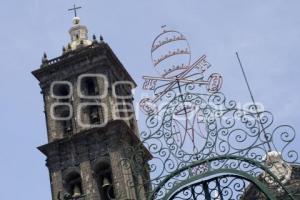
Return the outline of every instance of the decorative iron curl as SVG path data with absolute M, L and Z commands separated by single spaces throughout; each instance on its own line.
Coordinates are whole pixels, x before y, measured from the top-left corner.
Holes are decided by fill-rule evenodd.
M 236 101 L 227 101 L 223 93 L 206 94 L 192 93 L 188 92 L 181 95 L 175 95 L 169 103 L 165 105 L 154 115 L 147 116 L 146 124 L 148 131 L 142 132 L 141 136 L 142 144 L 149 152 L 153 158 L 147 163 L 151 175 L 148 183 L 154 191 L 165 178 L 174 172 L 195 162 L 202 161 L 220 156 L 236 156 L 246 158 L 258 162 L 264 163 L 265 157 L 269 151 L 266 147 L 268 143 L 277 151 L 282 153 L 282 158 L 291 164 L 296 164 L 298 160 L 298 154 L 290 146 L 295 137 L 295 131 L 291 126 L 284 125 L 273 128 L 273 115 L 267 111 L 254 112 L 258 105 L 250 105 L 245 108 L 238 108 Z M 200 149 L 193 151 L 188 151 L 181 148 L 184 147 L 176 142 L 173 126 L 175 122 L 180 124 L 178 121 L 174 120 L 174 116 L 182 111 L 187 102 L 193 105 L 194 116 L 199 116 L 204 124 L 206 135 L 199 137 L 201 139 L 196 144 Z M 209 168 L 221 169 L 225 168 L 232 169 L 236 169 L 245 172 L 254 177 L 265 179 L 262 175 L 263 171 L 255 165 L 245 162 L 235 161 L 228 158 L 223 160 L 215 161 L 210 164 L 204 164 L 200 166 L 191 168 L 190 170 L 175 176 L 159 192 L 155 194 L 155 199 L 163 199 L 167 192 L 183 181 L 190 179 L 197 175 L 206 173 Z M 188 122 L 196 133 L 199 128 L 199 124 L 192 116 Z M 222 190 L 231 197 L 229 186 Z M 188 127 L 182 126 L 180 133 L 187 131 Z M 267 140 L 263 136 L 264 132 L 269 135 Z M 235 197 L 240 199 L 243 195 L 239 193 Z M 133 173 L 140 173 L 138 170 Z M 131 153 L 136 154 L 136 150 Z M 245 186 L 249 185 L 248 181 Z

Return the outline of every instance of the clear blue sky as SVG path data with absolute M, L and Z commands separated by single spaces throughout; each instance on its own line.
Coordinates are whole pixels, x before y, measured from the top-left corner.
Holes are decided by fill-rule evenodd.
M 155 75 L 150 58 L 150 47 L 153 39 L 160 31 L 160 26 L 166 24 L 170 28 L 183 32 L 188 38 L 191 45 L 193 60 L 205 53 L 213 67 L 210 72 L 220 72 L 224 78 L 224 84 L 223 91 L 229 99 L 234 99 L 242 103 L 248 102 L 250 99 L 234 54 L 238 50 L 245 67 L 257 101 L 262 102 L 266 108 L 274 113 L 276 124 L 292 124 L 298 131 L 300 127 L 300 77 L 300 0 L 294 0 L 217 0 L 190 0 L 186 1 L 176 0 L 111 0 L 107 1 L 93 0 L 53 0 L 49 1 L 33 0 L 20 1 L 14 0 L 2 0 L 1 4 L 0 61 L 0 123 L 1 127 L 0 154 L 0 200 L 39 200 L 50 199 L 50 190 L 48 172 L 45 166 L 45 157 L 35 148 L 40 145 L 46 143 L 46 129 L 43 111 L 42 98 L 38 84 L 30 72 L 39 67 L 43 51 L 47 52 L 49 57 L 55 57 L 60 55 L 62 46 L 69 42 L 68 30 L 71 26 L 72 14 L 66 11 L 75 3 L 83 7 L 79 12 L 82 22 L 88 26 L 90 34 L 103 35 L 114 51 L 138 84 L 142 84 L 141 75 Z M 135 99 L 140 100 L 138 94 Z

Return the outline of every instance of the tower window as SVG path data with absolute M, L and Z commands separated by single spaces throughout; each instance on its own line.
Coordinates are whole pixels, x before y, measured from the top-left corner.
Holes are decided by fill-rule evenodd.
M 99 92 L 97 84 L 97 80 L 96 77 L 85 77 L 80 81 L 82 81 L 81 84 L 81 88 L 80 88 L 83 95 L 90 96 L 94 96 L 98 94 Z
M 64 135 L 65 136 L 70 136 L 72 132 L 72 121 L 70 120 L 66 120 L 61 122 L 62 123 L 62 127 Z
M 77 83 L 78 96 L 83 99 L 93 99 L 93 100 L 97 99 L 106 98 L 108 93 L 108 81 L 106 76 L 102 74 L 83 74 L 78 77 Z
M 67 136 L 69 136 L 72 132 L 72 124 L 71 115 L 72 117 L 71 109 L 68 107 L 70 106 L 62 105 L 58 105 L 54 107 L 54 116 L 57 121 L 57 130 L 59 130 L 59 132 L 62 132 L 64 137 Z
M 66 192 L 65 197 L 68 198 L 72 199 L 73 198 L 78 198 L 82 196 L 83 196 L 82 183 L 81 177 L 79 173 L 75 172 L 72 172 L 66 177 L 65 182 L 65 188 Z
M 70 90 L 68 86 L 69 85 L 60 84 L 56 84 L 55 86 L 54 84 L 53 92 L 55 96 L 59 96 L 63 97 L 64 96 L 68 96 L 70 92 Z
M 89 107 L 89 113 L 90 123 L 93 124 L 99 124 L 103 122 L 102 107 L 96 105 L 92 105 L 90 106 Z
M 101 199 L 106 200 L 110 200 L 115 199 L 115 194 L 113 185 L 111 169 L 109 164 L 105 162 L 100 162 L 95 169 L 96 175 L 96 181 L 98 185 L 98 188 L 100 193 Z
M 131 100 L 127 99 L 122 99 L 118 98 L 117 101 L 117 106 L 118 114 L 121 119 L 129 120 L 133 119 L 134 115 L 134 108 Z
M 134 84 L 132 82 L 128 81 L 116 81 L 113 85 L 113 95 L 118 98 L 127 99 L 131 99 L 133 98 L 132 89 L 134 88 Z
M 64 81 L 56 81 L 52 83 L 51 88 L 51 96 L 56 99 L 63 102 L 68 101 L 69 101 L 72 95 L 72 86 L 70 82 Z
M 133 118 L 134 114 L 133 106 L 132 101 L 132 96 L 130 88 L 134 86 L 132 86 L 126 81 L 125 81 L 121 84 L 115 84 L 113 88 L 114 91 L 113 92 L 116 98 L 117 102 L 117 103 L 116 107 L 118 111 L 117 111 L 119 118 L 126 120 L 129 120 Z
M 117 107 L 119 112 L 119 116 L 120 118 L 124 118 L 126 114 L 126 108 L 123 100 L 121 99 L 117 99 L 118 105 L 117 103 Z
M 79 105 L 77 112 L 78 120 L 77 120 L 80 127 L 85 128 L 102 127 L 106 125 L 107 119 L 105 119 L 104 113 L 106 113 L 105 107 L 106 106 L 98 102 L 94 102 L 88 101 L 90 102 L 84 102 L 80 104 Z
M 66 105 L 56 105 L 54 108 L 54 116 L 58 119 L 65 119 L 70 118 L 71 114 L 70 112 L 72 111 L 68 108 L 70 107 Z

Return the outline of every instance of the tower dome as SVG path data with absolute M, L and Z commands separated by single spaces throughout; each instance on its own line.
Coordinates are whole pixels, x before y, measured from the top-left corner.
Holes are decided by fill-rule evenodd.
M 73 26 L 70 28 L 69 33 L 71 38 L 71 42 L 69 46 L 70 49 L 67 50 L 74 50 L 80 47 L 82 47 L 87 46 L 92 44 L 92 40 L 91 42 L 88 38 L 88 30 L 86 26 L 80 24 L 80 18 L 77 16 L 76 15 L 73 19 Z

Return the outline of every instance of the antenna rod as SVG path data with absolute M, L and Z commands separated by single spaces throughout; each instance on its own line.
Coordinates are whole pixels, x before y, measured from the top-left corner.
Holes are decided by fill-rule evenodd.
M 267 141 L 267 145 L 270 152 L 271 151 L 271 147 L 266 133 L 261 119 L 257 108 L 256 105 L 254 97 L 249 83 L 244 69 L 238 53 L 237 51 L 236 54 L 236 55 L 241 69 L 249 92 L 257 115 L 258 116 L 260 125 L 261 125 L 265 140 Z

